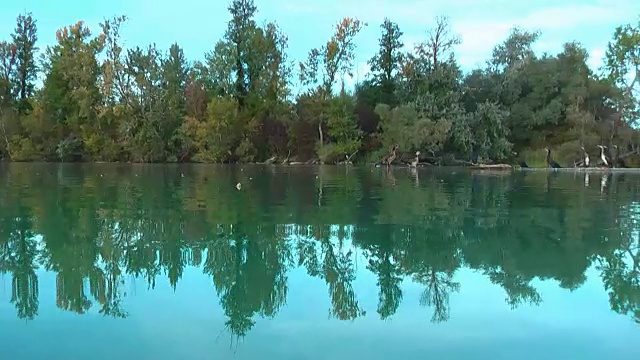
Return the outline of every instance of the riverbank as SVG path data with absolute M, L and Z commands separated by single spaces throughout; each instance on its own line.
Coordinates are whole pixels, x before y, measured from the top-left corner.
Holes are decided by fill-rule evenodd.
M 45 164 L 78 165 L 121 165 L 144 166 L 218 166 L 231 167 L 254 166 L 264 166 L 284 168 L 287 167 L 308 167 L 321 166 L 332 167 L 377 168 L 386 169 L 387 166 L 379 164 L 353 164 L 349 163 L 331 164 L 322 164 L 314 162 L 265 163 L 213 163 L 183 162 L 179 163 L 171 162 L 164 163 L 132 162 L 42 162 L 38 161 L 34 162 L 14 162 L 0 161 L 0 165 L 23 164 L 36 164 L 40 165 Z M 562 172 L 619 172 L 640 173 L 640 168 L 619 168 L 591 167 L 587 168 L 579 167 L 552 168 L 544 167 L 530 167 L 524 168 L 517 165 L 504 164 L 444 165 L 436 165 L 429 163 L 418 163 L 415 168 L 419 169 L 440 168 L 463 169 L 479 171 L 539 171 Z M 407 164 L 395 164 L 388 167 L 391 169 L 409 169 L 414 168 Z

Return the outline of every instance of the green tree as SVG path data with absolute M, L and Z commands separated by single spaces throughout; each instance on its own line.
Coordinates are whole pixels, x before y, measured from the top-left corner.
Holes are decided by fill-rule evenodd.
M 251 75 L 248 69 L 251 50 L 250 46 L 252 37 L 256 27 L 254 17 L 257 11 L 256 7 L 253 0 L 233 0 L 228 9 L 232 17 L 228 24 L 227 32 L 225 33 L 225 37 L 229 51 L 233 59 L 231 69 L 235 72 L 234 91 L 234 95 L 239 107 L 244 107 L 246 97 L 251 86 Z
M 404 45 L 401 39 L 403 34 L 398 25 L 387 18 L 386 17 L 381 26 L 382 32 L 379 42 L 379 51 L 368 62 L 374 75 L 374 80 L 380 88 L 381 94 L 379 101 L 388 105 L 395 106 L 396 102 L 395 97 L 395 78 L 399 70 L 402 59 L 402 55 L 401 51 Z
M 23 107 L 29 105 L 25 100 L 33 95 L 35 86 L 34 83 L 37 77 L 38 68 L 36 62 L 36 55 L 39 49 L 36 45 L 38 39 L 36 22 L 31 13 L 18 15 L 15 31 L 12 36 L 13 42 L 16 48 L 16 67 L 13 81 L 15 85 L 17 96 L 21 102 Z
M 608 79 L 620 89 L 621 93 L 617 101 L 618 121 L 623 121 L 629 125 L 637 124 L 640 116 L 640 19 L 636 25 L 628 24 L 622 25 L 616 28 L 612 40 L 609 42 L 605 56 L 605 70 L 607 71 Z M 614 130 L 621 125 L 616 124 L 615 119 L 612 125 Z
M 7 155 L 11 161 L 13 158 L 10 143 L 12 136 L 18 132 L 18 122 L 17 115 L 14 108 L 14 101 L 12 85 L 12 74 L 14 73 L 17 59 L 17 53 L 15 45 L 5 41 L 0 42 L 0 129 L 2 132 L 2 145 L 0 145 L 0 156 L 4 159 Z
M 45 158 L 58 158 L 62 160 L 66 160 L 82 158 L 84 154 L 84 141 L 88 139 L 96 132 L 100 131 L 97 116 L 98 107 L 101 102 L 101 94 L 97 85 L 100 69 L 96 56 L 101 52 L 104 46 L 104 39 L 103 35 L 93 38 L 89 29 L 82 21 L 57 31 L 57 44 L 47 48 L 47 61 L 44 65 L 47 73 L 41 95 L 43 107 L 50 122 L 53 138 L 48 142 L 44 144 Z
M 581 156 L 581 147 L 596 153 L 598 144 L 616 145 L 629 166 L 640 165 L 640 133 L 635 126 L 640 113 L 637 89 L 638 26 L 629 23 L 619 26 L 609 44 L 605 57 L 604 76 L 597 75 L 589 66 L 589 55 L 583 46 L 569 38 L 559 53 L 537 54 L 533 47 L 542 34 L 515 26 L 503 42 L 498 43 L 484 65 L 464 72 L 455 51 L 462 40 L 453 32 L 448 17 L 436 16 L 424 39 L 411 49 L 404 48 L 400 26 L 385 17 L 374 54 L 368 59 L 373 74 L 349 90 L 344 78 L 352 75 L 358 35 L 366 24 L 352 17 L 340 20 L 325 45 L 310 50 L 306 60 L 298 64 L 302 92 L 293 97 L 291 84 L 293 60 L 288 57 L 288 37 L 275 21 L 257 22 L 258 9 L 253 0 L 234 0 L 228 5 L 229 17 L 224 35 L 200 61 L 188 60 L 179 42 L 164 50 L 142 44 L 124 49 L 121 30 L 128 20 L 125 15 L 105 19 L 94 36 L 83 22 L 59 30 L 57 44 L 44 50 L 42 63 L 36 63 L 38 35 L 36 21 L 29 12 L 17 16 L 15 30 L 0 45 L 0 157 L 13 161 L 54 161 L 213 162 L 328 163 L 379 161 L 397 141 L 400 146 L 398 157 L 404 162 L 418 150 L 428 155 L 421 160 L 441 164 L 460 164 L 475 154 L 489 162 L 510 161 L 514 151 L 534 165 L 542 164 L 543 148 L 551 147 L 558 162 L 572 164 Z M 238 109 L 223 115 L 231 103 Z M 45 80 L 38 88 L 38 78 Z
M 153 162 L 169 160 L 171 155 L 170 151 L 171 141 L 175 130 L 176 120 L 168 121 L 169 114 L 168 99 L 163 65 L 165 58 L 160 50 L 154 46 L 150 46 L 145 49 L 138 47 L 128 50 L 125 68 L 127 75 L 131 80 L 131 90 L 127 104 L 131 119 L 122 130 L 123 147 L 128 151 L 131 160 L 138 162 Z
M 185 139 L 182 138 L 178 130 L 182 124 L 184 116 L 186 115 L 186 88 L 190 69 L 182 49 L 179 45 L 174 43 L 170 47 L 168 55 L 163 60 L 161 65 L 162 69 L 163 86 L 165 100 L 163 101 L 164 105 L 167 109 L 167 117 L 166 121 L 163 125 L 163 131 L 162 138 L 166 145 L 165 155 L 167 159 L 173 162 L 177 161 L 177 155 L 182 150 Z
M 320 48 L 314 48 L 310 51 L 307 61 L 299 64 L 300 70 L 300 79 L 303 86 L 312 86 L 311 93 L 318 97 L 319 101 L 325 106 L 333 94 L 333 88 L 337 82 L 339 75 L 345 75 L 352 76 L 353 61 L 355 56 L 355 45 L 354 41 L 356 36 L 366 24 L 355 18 L 345 18 L 336 25 L 334 34 L 326 44 Z M 320 113 L 316 119 L 318 131 L 320 153 L 324 144 L 324 131 L 323 126 L 326 121 L 326 114 Z

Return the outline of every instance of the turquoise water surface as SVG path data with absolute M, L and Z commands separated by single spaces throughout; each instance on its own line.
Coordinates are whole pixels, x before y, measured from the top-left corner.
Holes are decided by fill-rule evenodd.
M 402 359 L 625 359 L 640 356 L 640 249 L 638 237 L 640 175 L 619 173 L 527 172 L 479 172 L 450 168 L 420 170 L 338 167 L 211 166 L 207 165 L 0 164 L 0 335 L 3 359 Z

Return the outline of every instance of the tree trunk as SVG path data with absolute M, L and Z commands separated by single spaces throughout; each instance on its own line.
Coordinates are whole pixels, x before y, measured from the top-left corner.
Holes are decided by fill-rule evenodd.
M 0 122 L 2 126 L 2 131 L 5 142 L 6 150 L 7 155 L 9 156 L 9 160 L 13 162 L 13 155 L 11 154 L 10 143 L 9 143 L 6 131 L 5 124 L 5 119 L 3 118 L 4 114 L 0 108 Z

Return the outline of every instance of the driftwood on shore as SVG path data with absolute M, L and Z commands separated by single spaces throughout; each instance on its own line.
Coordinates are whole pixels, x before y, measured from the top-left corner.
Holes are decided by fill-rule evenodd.
M 470 169 L 478 169 L 482 170 L 486 169 L 491 170 L 509 170 L 513 169 L 513 166 L 508 164 L 480 164 L 476 165 L 472 165 L 467 167 Z
M 345 160 L 341 161 L 336 161 L 336 165 L 352 165 L 353 163 L 351 159 L 358 153 L 358 150 L 357 150 L 352 153 L 353 154 L 347 155 L 345 153 Z
M 289 160 L 289 156 L 287 156 L 284 160 L 280 161 L 279 160 L 277 156 L 274 156 L 261 163 L 256 163 L 258 164 L 275 165 L 316 165 L 320 164 L 320 160 L 318 159 L 312 159 L 305 161 L 291 161 Z
M 464 167 L 473 170 L 485 170 L 508 171 L 506 170 L 541 171 L 555 170 L 558 171 L 585 171 L 594 172 L 611 171 L 620 172 L 626 170 L 631 173 L 640 172 L 640 168 L 607 168 L 602 166 L 602 161 L 598 158 L 594 158 L 593 165 L 596 166 L 586 168 L 582 167 L 583 160 L 576 161 L 572 166 L 563 168 L 549 169 L 545 167 L 535 168 L 521 168 L 519 165 L 502 163 L 492 164 L 479 164 L 464 160 L 442 157 L 430 156 L 420 158 L 421 161 L 416 164 L 416 167 Z M 283 165 L 292 165 L 296 166 L 305 165 L 320 165 L 324 164 L 321 160 L 316 158 L 303 161 L 290 161 L 290 151 L 285 157 L 273 156 L 260 164 Z M 340 161 L 335 160 L 326 164 L 335 165 L 345 165 L 384 166 L 377 162 L 364 164 L 358 163 L 354 164 L 352 160 L 358 151 L 351 154 L 345 154 L 345 158 Z M 402 158 L 400 159 L 395 159 L 390 166 L 395 167 L 409 167 L 411 166 L 407 159 Z M 638 153 L 636 150 L 619 155 L 621 159 Z M 294 155 L 292 160 L 296 160 Z
M 518 168 L 518 170 L 523 171 L 528 171 L 532 172 L 541 171 L 564 172 L 592 173 L 603 173 L 610 172 L 623 173 L 627 173 L 640 174 L 640 168 L 619 168 L 597 167 L 577 167 L 557 168 L 553 168 L 542 167 L 538 168 Z

